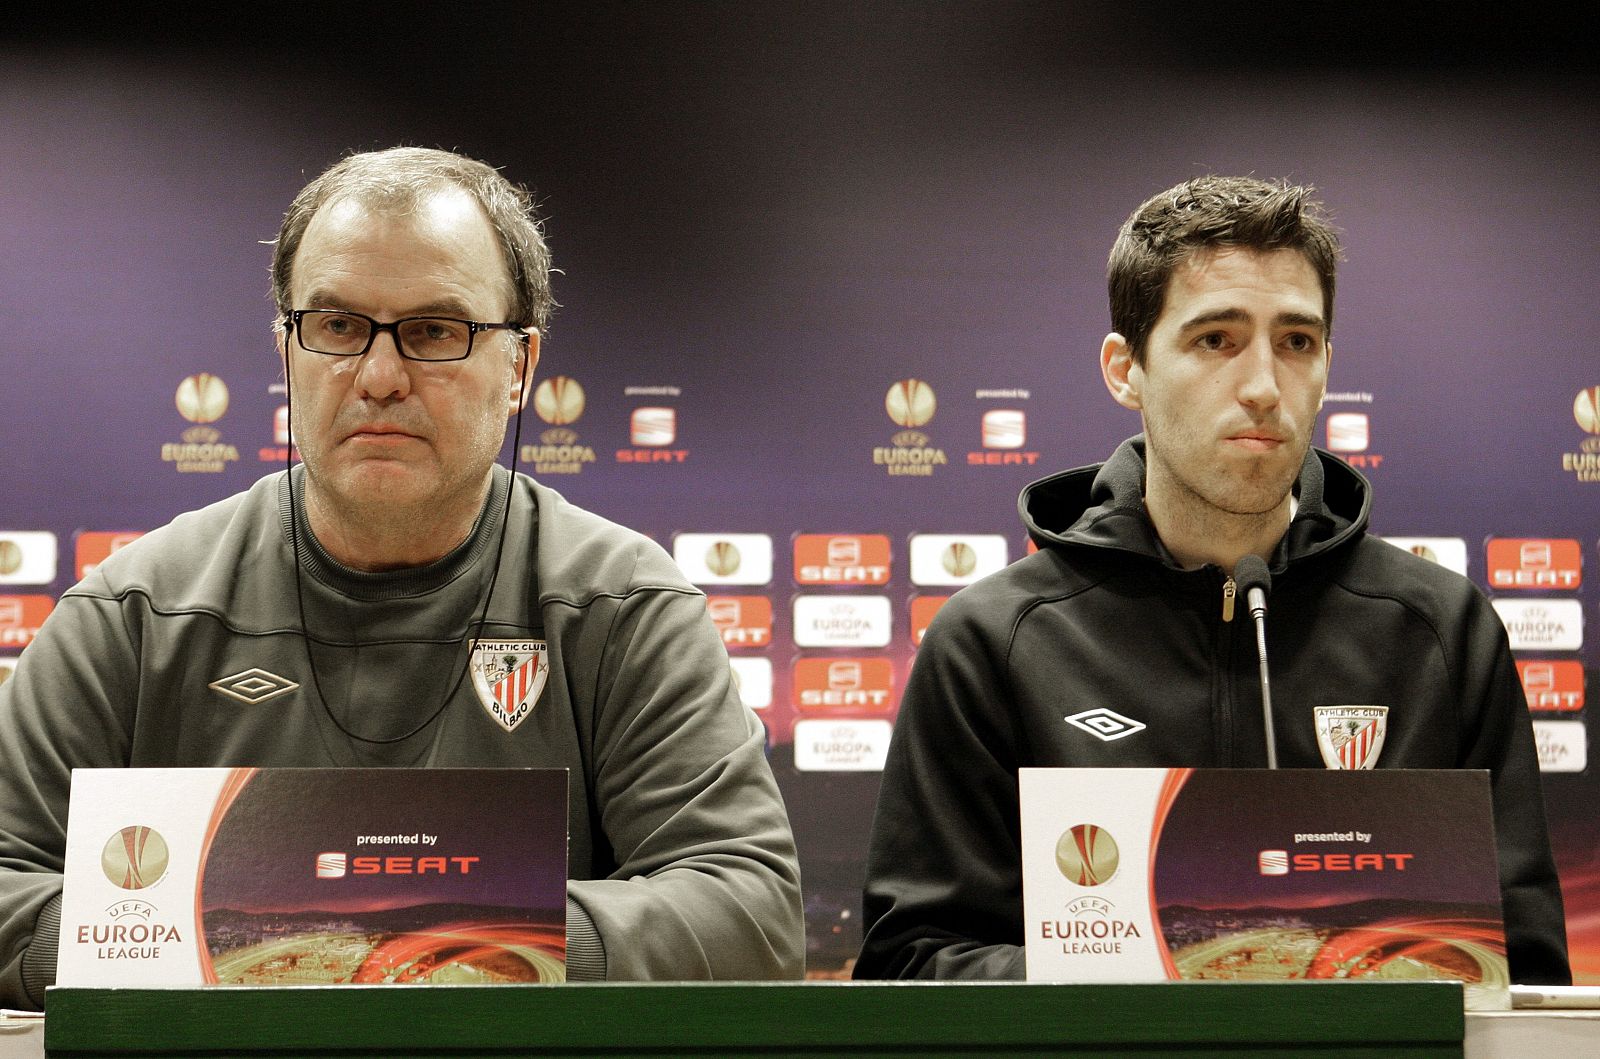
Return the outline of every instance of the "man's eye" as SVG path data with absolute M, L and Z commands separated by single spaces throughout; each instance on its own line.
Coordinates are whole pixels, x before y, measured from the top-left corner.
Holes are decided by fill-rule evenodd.
M 323 315 L 316 318 L 316 327 L 320 332 L 333 337 L 345 337 L 358 332 L 360 328 L 358 321 L 350 317 L 333 315 Z
M 407 322 L 404 331 L 406 340 L 418 343 L 452 343 L 465 341 L 468 334 L 467 328 L 459 322 L 443 318 L 416 318 Z
M 1301 353 L 1314 351 L 1317 345 L 1316 341 L 1312 336 L 1302 333 L 1292 333 L 1285 338 L 1286 346 L 1292 351 Z
M 1197 338 L 1196 344 L 1207 350 L 1218 350 L 1224 348 L 1227 343 L 1227 336 L 1220 332 L 1205 333 Z

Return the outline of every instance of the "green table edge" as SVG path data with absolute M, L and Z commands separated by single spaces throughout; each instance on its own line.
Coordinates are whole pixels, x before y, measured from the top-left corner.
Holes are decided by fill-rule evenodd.
M 215 1049 L 262 1054 L 324 1048 L 391 1050 L 531 1048 L 611 1050 L 813 1048 L 856 1046 L 907 1051 L 975 1047 L 1004 1048 L 1160 1045 L 1249 1046 L 1313 1042 L 1368 1050 L 1380 1042 L 1404 1046 L 1452 1044 L 1459 1048 L 1466 1035 L 1462 986 L 1449 982 L 1154 983 L 1069 985 L 1038 983 L 672 983 L 529 986 L 381 986 L 50 989 L 47 1002 L 46 1054 L 154 1054 Z

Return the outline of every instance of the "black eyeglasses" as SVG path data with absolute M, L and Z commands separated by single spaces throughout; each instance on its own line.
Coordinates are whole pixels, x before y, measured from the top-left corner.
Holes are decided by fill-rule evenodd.
M 379 334 L 386 331 L 393 335 L 399 354 L 406 359 L 428 362 L 460 361 L 470 355 L 475 337 L 481 331 L 511 330 L 520 338 L 528 337 L 521 326 L 510 322 L 486 323 L 440 316 L 416 316 L 383 323 L 363 314 L 344 311 L 303 309 L 290 311 L 285 318 L 285 328 L 295 333 L 301 346 L 308 351 L 331 356 L 351 357 L 366 354 Z

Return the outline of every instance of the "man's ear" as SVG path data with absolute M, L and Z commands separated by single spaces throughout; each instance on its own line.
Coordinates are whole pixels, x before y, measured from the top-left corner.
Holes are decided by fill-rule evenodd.
M 540 351 L 540 334 L 536 329 L 528 328 L 525 338 L 519 340 L 519 349 L 513 361 L 513 375 L 508 403 L 508 418 L 515 415 L 524 408 L 531 394 Z
M 1322 391 L 1319 395 L 1317 410 L 1319 413 L 1322 409 L 1327 389 L 1327 381 L 1331 373 L 1331 363 L 1333 352 L 1331 341 L 1326 343 L 1325 350 L 1324 379 Z
M 1120 405 L 1132 410 L 1142 410 L 1142 391 L 1143 369 L 1135 362 L 1131 347 L 1125 338 L 1117 332 L 1111 332 L 1104 338 L 1100 358 L 1100 363 L 1103 380 L 1112 396 Z

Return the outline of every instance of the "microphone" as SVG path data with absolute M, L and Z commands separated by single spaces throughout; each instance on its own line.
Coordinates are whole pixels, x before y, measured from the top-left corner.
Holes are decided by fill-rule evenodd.
M 1255 554 L 1247 554 L 1240 558 L 1235 568 L 1233 576 L 1240 592 L 1244 596 L 1255 626 L 1258 653 L 1263 715 L 1268 768 L 1278 768 L 1271 702 L 1265 628 L 1266 600 L 1271 587 L 1271 576 L 1265 561 Z

